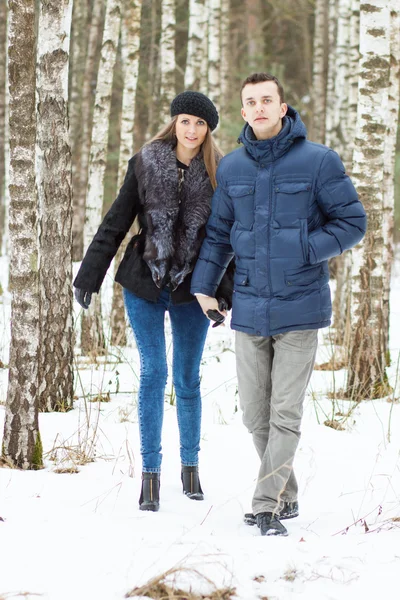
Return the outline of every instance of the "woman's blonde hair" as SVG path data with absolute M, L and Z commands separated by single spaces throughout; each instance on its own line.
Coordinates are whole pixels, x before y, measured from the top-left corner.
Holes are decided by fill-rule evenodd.
M 207 124 L 207 133 L 201 147 L 204 163 L 212 185 L 214 190 L 216 187 L 216 172 L 218 163 L 223 154 L 214 140 L 209 126 Z M 174 146 L 175 146 L 177 142 L 176 133 L 175 133 L 178 116 L 174 116 L 171 121 L 157 132 L 146 144 L 146 145 L 158 140 L 168 142 Z

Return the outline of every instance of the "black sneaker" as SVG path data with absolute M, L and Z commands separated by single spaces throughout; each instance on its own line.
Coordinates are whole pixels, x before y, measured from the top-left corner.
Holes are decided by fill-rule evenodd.
M 273 535 L 280 536 L 287 536 L 288 534 L 287 530 L 281 523 L 277 517 L 273 513 L 269 512 L 264 512 L 256 515 L 256 522 L 262 536 L 269 536 Z
M 299 506 L 297 501 L 290 502 L 284 502 L 284 505 L 279 515 L 279 519 L 282 520 L 294 518 L 299 516 Z M 256 525 L 256 516 L 252 513 L 245 513 L 244 517 L 244 521 L 246 524 L 251 526 Z

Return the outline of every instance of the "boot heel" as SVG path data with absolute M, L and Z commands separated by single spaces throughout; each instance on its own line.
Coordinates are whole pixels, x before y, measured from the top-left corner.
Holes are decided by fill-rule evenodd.
M 196 500 L 204 500 L 204 496 L 199 479 L 198 466 L 182 466 L 181 477 L 183 488 L 183 493 L 191 499 Z
M 155 512 L 159 510 L 159 500 L 160 478 L 160 473 L 142 472 L 142 483 L 141 492 L 139 500 L 139 509 L 143 511 L 150 511 Z

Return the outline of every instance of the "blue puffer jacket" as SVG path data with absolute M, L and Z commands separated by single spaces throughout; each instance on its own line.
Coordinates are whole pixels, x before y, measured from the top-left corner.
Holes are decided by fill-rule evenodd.
M 231 325 L 233 329 L 255 335 L 268 336 L 292 330 L 314 329 L 329 326 L 331 317 L 331 301 L 329 285 L 328 259 L 338 255 L 357 244 L 364 236 L 366 229 L 366 215 L 362 205 L 338 155 L 327 147 L 306 140 L 306 129 L 297 112 L 289 106 L 280 134 L 268 140 L 256 140 L 252 128 L 246 123 L 239 139 L 244 146 L 232 152 L 221 160 L 217 174 L 218 185 L 212 201 L 212 212 L 207 225 L 207 233 L 192 278 L 191 292 L 214 296 L 221 277 L 232 256 L 236 258 L 236 264 Z

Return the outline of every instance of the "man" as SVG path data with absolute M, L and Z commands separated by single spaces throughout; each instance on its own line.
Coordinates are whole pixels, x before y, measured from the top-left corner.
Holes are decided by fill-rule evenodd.
M 239 395 L 245 425 L 251 433 L 261 464 L 252 504 L 253 514 L 245 515 L 245 522 L 257 523 L 262 535 L 288 535 L 280 519 L 298 516 L 297 484 L 293 469 L 293 461 L 299 440 L 303 401 L 315 361 L 318 328 L 329 326 L 331 317 L 328 260 L 357 244 L 365 234 L 366 226 L 365 212 L 337 154 L 327 147 L 307 141 L 305 127 L 296 111 L 284 102 L 284 92 L 278 78 L 265 73 L 256 73 L 247 78 L 241 87 L 242 116 L 246 123 L 239 139 L 243 146 L 222 158 L 217 173 L 217 188 L 214 194 L 207 232 L 193 276 L 191 291 L 195 294 L 204 312 L 218 309 L 218 301 L 214 298 L 219 281 L 233 255 L 236 262 L 231 326 L 236 332 L 236 355 Z

